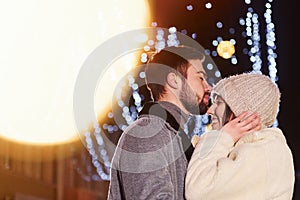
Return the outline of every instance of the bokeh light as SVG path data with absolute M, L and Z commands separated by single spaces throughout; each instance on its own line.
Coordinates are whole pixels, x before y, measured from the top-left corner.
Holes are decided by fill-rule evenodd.
M 73 106 L 72 102 L 74 86 L 77 74 L 86 57 L 99 45 L 108 38 L 127 30 L 145 26 L 149 17 L 147 4 L 145 1 L 135 0 L 130 3 L 122 1 L 91 0 L 87 2 L 82 0 L 78 1 L 64 0 L 42 1 L 30 0 L 26 1 L 18 0 L 2 2 L 0 9 L 1 36 L 0 41 L 0 89 L 1 93 L 0 116 L 0 136 L 9 139 L 28 143 L 43 144 L 60 143 L 78 138 L 73 117 Z M 114 80 L 118 77 L 113 68 L 110 72 L 110 80 Z M 107 103 L 107 99 L 102 99 L 98 103 L 104 107 Z M 125 58 L 126 62 L 130 62 L 130 58 Z M 105 93 L 107 97 L 109 100 L 109 93 Z

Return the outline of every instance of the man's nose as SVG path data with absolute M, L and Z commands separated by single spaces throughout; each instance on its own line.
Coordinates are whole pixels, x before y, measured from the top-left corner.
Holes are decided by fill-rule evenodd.
M 212 89 L 212 87 L 206 80 L 205 82 L 205 91 L 210 93 Z

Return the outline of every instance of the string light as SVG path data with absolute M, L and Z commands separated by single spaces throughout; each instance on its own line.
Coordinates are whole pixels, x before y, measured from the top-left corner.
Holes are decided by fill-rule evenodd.
M 276 82 L 278 79 L 277 74 L 277 70 L 276 65 L 277 67 L 276 61 L 277 55 L 275 51 L 276 49 L 275 41 L 276 41 L 275 29 L 275 25 L 272 21 L 272 15 L 271 17 L 272 12 L 271 7 L 272 9 L 271 3 L 274 1 L 272 0 L 268 0 L 268 1 L 265 5 L 266 10 L 265 11 L 264 15 L 266 24 L 266 38 L 267 54 L 267 58 L 268 62 L 267 64 L 268 66 L 270 79 L 276 84 L 278 84 Z M 273 125 L 273 127 L 278 127 L 279 123 L 278 124 L 278 119 L 276 119 Z M 278 109 L 278 113 L 279 111 L 281 109 Z
M 261 70 L 262 65 L 261 52 L 260 33 L 259 35 L 260 30 L 260 26 L 258 18 L 259 14 L 255 13 L 252 7 L 248 7 L 248 11 L 246 14 L 246 21 L 240 19 L 240 24 L 246 26 L 246 34 L 249 38 L 246 43 L 251 47 L 249 51 L 245 50 L 244 53 L 248 53 L 250 60 L 253 64 L 252 67 L 254 73 L 262 73 Z M 275 51 L 276 49 L 275 40 L 276 42 L 275 31 L 275 25 L 272 21 L 272 8 L 271 4 L 274 0 L 268 0 L 265 4 L 265 8 L 264 17 L 266 25 L 265 31 L 266 37 L 266 44 L 267 64 L 269 72 L 269 77 L 275 84 L 278 79 L 277 74 L 276 61 L 277 55 Z M 278 121 L 277 118 L 272 127 L 278 127 Z M 245 0 L 245 3 L 249 5 L 252 2 L 249 0 Z M 278 111 L 279 113 L 279 108 Z
M 265 4 L 265 7 L 266 9 L 264 14 L 266 25 L 266 39 L 267 53 L 268 67 L 269 71 L 269 75 L 271 79 L 275 84 L 277 80 L 277 75 L 276 62 L 277 54 L 275 53 L 276 47 L 275 43 L 276 37 L 275 39 L 275 34 L 274 29 L 275 31 L 275 26 L 273 22 L 272 24 L 272 20 L 271 13 L 272 15 L 271 4 L 272 0 L 268 0 L 270 1 Z
M 100 133 L 100 129 L 98 125 L 96 125 L 95 128 L 94 135 L 96 139 L 97 143 L 97 151 L 94 149 L 96 149 L 93 144 L 93 140 L 92 140 L 90 132 L 86 132 L 85 134 L 86 140 L 86 144 L 88 151 L 91 156 L 93 165 L 96 167 L 97 175 L 98 173 L 99 177 L 95 176 L 92 176 L 92 180 L 98 181 L 101 180 L 109 180 L 110 175 L 109 172 L 110 163 L 107 152 L 105 149 L 105 145 L 103 141 L 103 139 Z M 104 167 L 105 171 L 103 170 L 102 165 L 99 161 L 100 160 L 104 161 L 103 162 Z
M 255 73 L 261 73 L 262 62 L 261 57 L 261 53 L 260 46 L 261 48 L 260 40 L 261 40 L 259 32 L 260 29 L 259 28 L 258 14 L 256 12 L 255 14 L 253 10 L 250 6 L 250 8 L 248 8 L 248 12 L 246 14 L 246 20 L 245 26 L 246 24 L 246 33 L 247 37 L 249 37 L 247 44 L 250 46 L 250 51 L 248 51 L 249 58 L 252 63 L 252 71 Z
M 98 181 L 109 180 L 110 178 L 110 163 L 107 152 L 105 149 L 105 144 L 102 137 L 100 133 L 102 131 L 101 130 L 97 123 L 94 128 L 95 128 L 94 133 L 95 140 L 97 141 L 97 147 L 94 147 L 93 140 L 90 132 L 86 132 L 85 135 L 86 146 L 92 160 L 92 162 L 87 161 L 87 159 L 83 153 L 81 156 L 82 162 L 84 163 L 84 167 L 80 166 L 77 158 L 73 157 L 72 161 L 74 165 L 76 168 L 77 173 L 81 176 L 82 179 L 88 182 L 94 181 Z M 97 174 L 93 174 L 92 166 L 89 164 L 92 163 L 96 170 Z M 102 160 L 103 164 L 100 163 L 100 160 Z M 85 172 L 84 173 L 83 168 L 85 168 Z
M 178 41 L 176 33 L 177 31 L 176 27 L 170 27 L 169 29 L 169 33 L 167 42 L 167 46 L 178 46 L 179 44 L 179 39 Z

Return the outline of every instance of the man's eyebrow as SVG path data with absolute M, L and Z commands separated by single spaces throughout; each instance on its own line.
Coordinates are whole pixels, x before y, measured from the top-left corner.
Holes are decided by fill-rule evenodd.
M 207 78 L 207 74 L 203 71 L 197 71 L 197 74 L 202 74 L 203 75 L 206 80 Z

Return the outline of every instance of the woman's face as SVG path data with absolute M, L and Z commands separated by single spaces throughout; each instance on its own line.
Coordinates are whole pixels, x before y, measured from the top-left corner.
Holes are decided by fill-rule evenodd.
M 225 102 L 220 96 L 216 95 L 216 98 L 213 99 L 212 106 L 208 109 L 207 114 L 211 115 L 212 119 L 212 121 L 211 125 L 213 130 L 219 130 L 223 127 L 226 122 L 226 118 L 225 120 L 226 115 L 225 112 L 226 112 L 226 108 L 227 106 Z

